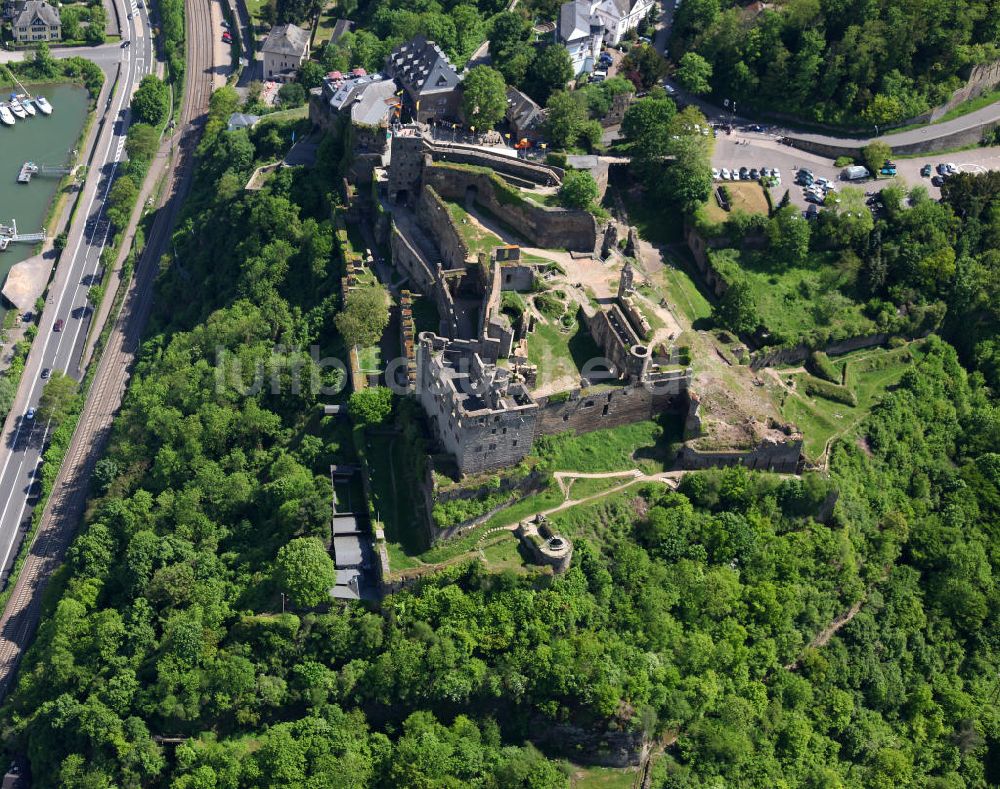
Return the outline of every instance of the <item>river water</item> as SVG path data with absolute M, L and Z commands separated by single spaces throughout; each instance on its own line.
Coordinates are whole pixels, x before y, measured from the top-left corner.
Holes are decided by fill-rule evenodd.
M 39 94 L 45 96 L 53 107 L 53 114 L 44 117 L 40 111 L 35 116 L 17 120 L 13 127 L 0 125 L 0 223 L 9 225 L 14 218 L 20 233 L 34 233 L 40 231 L 62 176 L 34 176 L 29 184 L 18 184 L 17 178 L 21 165 L 28 160 L 37 164 L 62 165 L 70 161 L 70 151 L 79 144 L 79 135 L 87 114 L 88 96 L 85 89 L 71 84 L 36 86 L 25 86 L 32 95 Z M 0 252 L 0 284 L 5 280 L 10 269 L 14 264 L 31 256 L 35 246 L 30 244 L 11 244 L 6 251 Z M 0 88 L 4 100 L 10 94 L 8 89 Z M 5 309 L 0 304 L 0 316 Z

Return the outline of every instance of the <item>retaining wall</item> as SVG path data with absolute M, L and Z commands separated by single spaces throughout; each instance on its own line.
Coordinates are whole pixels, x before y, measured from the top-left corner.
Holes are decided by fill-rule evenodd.
M 435 190 L 429 186 L 425 186 L 421 191 L 416 204 L 416 216 L 418 221 L 434 242 L 447 268 L 462 268 L 470 259 L 470 252 L 453 221 L 447 206 Z
M 598 227 L 594 216 L 588 212 L 545 207 L 500 191 L 488 173 L 439 165 L 425 168 L 423 183 L 431 186 L 442 198 L 463 203 L 470 194 L 476 203 L 483 207 L 505 224 L 527 239 L 532 245 L 543 248 L 556 248 L 593 253 L 598 241 Z
M 650 388 L 641 384 L 637 384 L 596 391 L 577 389 L 570 392 L 568 398 L 556 397 L 540 398 L 535 431 L 535 435 L 551 435 L 567 431 L 581 434 L 596 430 L 616 427 L 654 418 L 661 413 L 675 411 L 679 413 L 687 407 L 686 397 L 679 384 L 673 392 L 670 387 Z
M 763 470 L 784 473 L 797 473 L 799 467 L 803 443 L 801 439 L 790 439 L 780 443 L 766 441 L 747 451 L 722 451 L 712 452 L 700 451 L 689 446 L 684 446 L 678 456 L 678 468 L 697 470 L 718 467 L 741 465 L 753 470 Z
M 815 349 L 809 347 L 805 345 L 798 345 L 791 348 L 783 348 L 756 352 L 751 358 L 751 369 L 755 370 L 771 366 L 804 362 Z M 833 356 L 845 354 L 857 350 L 886 344 L 889 338 L 889 334 L 883 333 L 855 337 L 831 343 L 822 349 L 827 355 Z

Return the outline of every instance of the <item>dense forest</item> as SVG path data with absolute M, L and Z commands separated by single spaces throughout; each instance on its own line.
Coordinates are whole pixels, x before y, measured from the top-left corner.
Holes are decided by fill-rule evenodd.
M 1000 15 L 990 0 L 883 0 L 879 2 L 850 3 L 839 0 L 797 0 L 769 5 L 764 9 L 733 0 L 684 0 L 676 11 L 671 48 L 676 62 L 687 52 L 695 52 L 711 65 L 710 86 L 717 97 L 735 99 L 740 107 L 777 111 L 831 124 L 886 124 L 914 117 L 943 102 L 963 83 L 971 66 L 996 58 L 1000 52 Z
M 223 131 L 236 94 L 225 89 L 214 94 L 193 195 L 158 287 L 157 313 L 107 452 L 99 465 L 85 523 L 47 594 L 45 618 L 1 717 L 7 750 L 28 753 L 37 785 L 68 787 L 567 787 L 566 758 L 586 761 L 601 742 L 648 738 L 667 750 L 654 769 L 653 786 L 983 787 L 1000 782 L 1000 629 L 995 571 L 1000 561 L 1000 414 L 981 373 L 966 374 L 953 347 L 934 335 L 923 341 L 920 359 L 874 409 L 855 442 L 834 446 L 829 475 L 807 474 L 800 480 L 733 469 L 687 475 L 677 492 L 651 484 L 566 515 L 561 527 L 577 536 L 572 568 L 562 576 L 489 574 L 478 563 L 456 566 L 385 600 L 380 607 L 282 608 L 289 543 L 330 536 L 329 463 L 352 459 L 351 435 L 320 412 L 309 390 L 247 386 L 254 363 L 273 363 L 274 348 L 307 367 L 309 344 L 336 355 L 340 274 L 331 215 L 340 152 L 326 139 L 314 169 L 283 169 L 258 192 L 241 188 L 253 166 L 287 144 L 287 127 L 263 122 L 252 133 Z M 964 205 L 969 241 L 956 255 L 975 261 L 983 256 L 992 195 L 971 187 L 948 197 Z M 238 360 L 243 373 L 219 380 L 218 359 Z M 906 260 L 884 236 L 882 258 Z M 974 207 L 983 231 L 972 239 Z

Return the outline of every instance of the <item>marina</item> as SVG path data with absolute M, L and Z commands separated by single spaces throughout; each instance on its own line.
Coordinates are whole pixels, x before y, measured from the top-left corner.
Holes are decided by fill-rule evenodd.
M 10 89 L 0 95 L 0 193 L 0 225 L 12 229 L 16 222 L 17 233 L 3 233 L 0 238 L 0 285 L 5 281 L 11 267 L 34 254 L 39 231 L 49 225 L 49 211 L 61 181 L 60 177 L 75 161 L 72 151 L 79 145 L 79 136 L 87 114 L 87 92 L 81 87 L 70 84 L 47 85 L 43 88 L 45 99 L 37 95 L 38 91 L 31 84 L 17 87 L 17 96 L 32 96 L 32 100 L 16 100 L 26 116 L 22 119 L 15 116 L 9 105 Z M 19 183 L 23 168 L 30 181 Z M 33 118 L 26 107 L 30 103 L 37 112 Z M 6 309 L 6 305 L 0 305 L 0 315 Z

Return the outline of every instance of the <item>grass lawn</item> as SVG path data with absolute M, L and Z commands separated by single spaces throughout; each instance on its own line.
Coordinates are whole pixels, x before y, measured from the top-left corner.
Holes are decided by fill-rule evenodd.
M 333 35 L 334 29 L 338 20 L 335 14 L 336 3 L 332 2 L 327 4 L 320 13 L 312 45 L 313 49 L 317 49 L 328 42 Z
M 845 362 L 849 367 L 849 382 L 858 399 L 858 405 L 854 407 L 817 397 L 806 396 L 800 392 L 787 394 L 781 407 L 782 416 L 797 425 L 804 433 L 804 449 L 806 456 L 812 460 L 818 460 L 822 455 L 829 440 L 834 437 L 847 436 L 868 413 L 887 388 L 897 383 L 909 366 L 922 355 L 917 342 L 904 347 L 890 350 L 879 348 L 858 351 L 839 357 L 831 357 L 834 364 L 839 370 Z M 799 378 L 798 373 L 791 378 Z
M 636 514 L 633 503 L 644 486 L 638 483 L 624 490 L 585 504 L 569 507 L 548 517 L 553 531 L 564 534 L 572 539 L 584 538 L 593 541 L 599 545 L 607 545 L 632 536 L 632 523 Z
M 683 241 L 683 217 L 680 212 L 673 209 L 667 209 L 653 201 L 644 198 L 640 191 L 622 188 L 617 190 L 625 206 L 629 222 L 636 226 L 642 238 L 654 244 L 663 244 Z M 608 197 L 604 202 L 609 203 Z
M 723 210 L 719 205 L 714 195 L 714 191 L 718 186 L 713 186 L 713 192 L 706 204 L 705 210 L 708 218 L 717 223 L 721 223 L 727 221 L 731 212 L 739 210 L 749 214 L 768 214 L 768 206 L 763 187 L 759 182 L 729 182 L 724 185 L 730 194 L 730 212 Z
M 503 241 L 497 236 L 476 223 L 463 208 L 454 202 L 446 201 L 450 215 L 459 233 L 474 258 L 480 252 L 491 253 L 497 247 L 503 245 Z
M 363 372 L 379 372 L 381 369 L 381 356 L 380 349 L 378 345 L 362 347 L 359 351 L 359 361 Z
M 598 767 L 583 767 L 571 765 L 570 785 L 571 789 L 632 789 L 635 783 L 639 768 L 634 767 L 622 768 Z
M 267 0 L 246 0 L 246 2 L 248 13 L 253 23 L 258 24 L 263 23 L 261 16 L 262 9 L 267 5 Z
M 674 415 L 662 414 L 658 420 L 647 420 L 579 435 L 568 432 L 536 439 L 534 452 L 553 471 L 601 472 L 630 470 L 637 467 L 649 473 L 666 470 L 672 463 L 674 456 L 673 442 L 680 439 L 681 427 L 680 418 Z
M 557 193 L 543 193 L 532 190 L 522 189 L 521 192 L 522 196 L 540 205 L 551 207 L 561 207 Z
M 580 478 L 573 480 L 569 490 L 569 499 L 579 500 L 599 494 L 630 481 L 631 477 L 624 475 L 619 477 L 597 478 Z
M 521 552 L 519 539 L 511 532 L 502 532 L 491 538 L 481 549 L 481 553 L 485 558 L 490 572 L 499 572 L 505 570 L 525 571 L 530 565 L 525 560 Z
M 876 331 L 875 323 L 863 314 L 862 306 L 850 296 L 853 286 L 853 275 L 837 267 L 837 257 L 833 253 L 811 252 L 801 267 L 789 267 L 776 264 L 766 252 L 741 251 L 723 248 L 711 254 L 716 266 L 723 274 L 741 271 L 747 275 L 763 325 L 781 341 L 808 340 L 817 328 L 830 328 L 835 336 L 855 336 Z
M 588 361 L 603 355 L 583 323 L 582 315 L 578 314 L 577 319 L 568 330 L 563 330 L 559 323 L 553 322 L 547 324 L 537 323 L 535 330 L 528 335 L 528 356 L 538 367 L 538 385 L 542 386 L 563 376 L 568 375 L 578 377 L 579 372 Z

